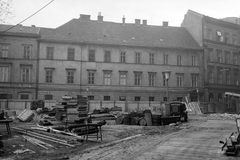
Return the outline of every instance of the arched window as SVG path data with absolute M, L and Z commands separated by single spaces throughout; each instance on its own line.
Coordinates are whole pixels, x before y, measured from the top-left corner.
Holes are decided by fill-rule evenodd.
M 214 97 L 213 93 L 210 93 L 209 96 L 209 102 L 213 102 L 214 101 Z
M 223 98 L 223 96 L 220 92 L 218 95 L 218 102 L 222 102 Z

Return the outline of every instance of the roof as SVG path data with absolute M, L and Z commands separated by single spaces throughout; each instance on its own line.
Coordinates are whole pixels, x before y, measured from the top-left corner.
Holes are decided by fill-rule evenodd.
M 30 28 L 30 26 L 14 25 L 5 25 L 1 24 L 0 27 L 0 33 L 2 34 L 6 34 L 6 35 L 8 34 L 25 35 L 23 34 L 28 35 L 39 35 L 40 28 L 38 27 L 31 26 Z
M 146 25 L 141 25 L 125 23 L 118 23 L 102 21 L 102 22 L 90 20 L 89 21 L 85 21 L 78 19 L 72 19 L 70 21 L 55 29 L 41 29 L 41 39 L 48 40 L 66 41 L 73 42 L 93 43 L 100 44 L 126 45 L 134 46 L 155 47 L 173 48 L 194 49 L 201 49 L 201 48 L 186 29 L 182 27 L 175 27 L 167 26 L 169 27 Z

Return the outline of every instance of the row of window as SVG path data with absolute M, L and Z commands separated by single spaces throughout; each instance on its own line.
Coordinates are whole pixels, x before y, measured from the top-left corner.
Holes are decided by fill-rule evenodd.
M 21 69 L 21 82 L 26 83 L 30 83 L 31 81 L 31 74 L 32 70 L 31 66 L 22 66 Z M 3 66 L 1 67 L 0 68 L 0 82 L 9 82 L 9 74 L 10 74 L 8 66 Z M 107 70 L 103 70 L 103 84 L 106 85 L 111 85 L 112 83 L 112 71 Z M 66 75 L 67 83 L 70 84 L 74 84 L 75 77 L 75 73 L 76 69 L 66 69 Z M 55 69 L 53 68 L 45 68 L 45 77 L 46 83 L 54 83 L 53 80 L 53 73 Z M 128 72 L 126 71 L 119 71 L 119 85 L 126 85 L 128 84 L 127 79 Z M 138 71 L 132 73 L 134 73 L 134 85 L 136 86 L 140 86 L 142 85 L 143 77 L 142 72 L 136 72 Z M 96 70 L 88 70 L 88 84 L 93 85 L 96 83 Z M 151 86 L 155 86 L 156 84 L 156 77 L 157 73 L 155 72 L 148 72 L 148 85 Z M 177 80 L 176 85 L 179 87 L 183 87 L 184 75 L 185 74 L 179 74 L 179 73 L 175 75 Z M 198 75 L 192 74 L 191 79 L 192 83 L 191 86 L 193 87 L 197 87 L 198 83 Z M 167 85 L 166 84 L 166 79 L 164 75 L 163 76 L 163 86 Z
M 231 33 L 218 30 L 214 30 L 210 28 L 206 28 L 205 33 L 205 38 L 210 40 L 214 40 L 218 42 L 221 42 L 229 44 L 238 45 L 239 45 L 237 34 L 233 33 L 231 35 Z
M 238 65 L 239 63 L 239 55 L 236 53 L 232 53 L 229 51 L 224 51 L 216 49 L 217 50 L 215 50 L 211 48 L 209 48 L 208 51 L 208 61 L 212 61 L 213 62 L 215 61 L 220 63 L 224 63 Z
M 236 85 L 240 85 L 239 80 L 240 82 L 239 70 L 234 70 L 233 73 L 234 71 L 233 76 L 232 80 L 231 77 L 230 69 L 218 69 L 217 72 L 217 76 L 216 81 L 217 79 L 216 83 L 219 84 L 223 84 L 224 78 L 224 73 L 225 75 L 225 84 L 229 85 L 233 84 Z M 212 69 L 209 69 L 208 74 L 208 79 L 209 83 L 214 83 L 214 73 Z
M 30 83 L 31 81 L 32 66 L 22 65 L 24 66 L 20 66 L 21 78 L 21 82 L 26 83 Z M 0 82 L 9 82 L 10 80 L 10 67 L 8 66 L 0 66 Z
M 53 59 L 54 57 L 54 47 L 46 47 L 46 59 Z M 88 61 L 91 62 L 95 62 L 96 60 L 96 51 L 92 49 L 90 49 L 88 53 Z M 74 52 L 75 52 L 74 48 L 68 48 L 67 59 L 70 60 L 74 60 Z M 111 52 L 109 51 L 104 51 L 104 62 L 111 62 Z M 126 63 L 127 61 L 126 52 L 120 52 L 120 57 L 119 62 L 122 63 Z M 140 52 L 136 52 L 135 55 L 135 63 L 142 63 L 141 60 L 141 54 Z M 149 64 L 155 64 L 155 54 L 153 53 L 149 53 Z M 177 65 L 182 65 L 183 56 L 181 55 L 177 55 Z M 192 56 L 192 65 L 195 66 L 197 65 L 197 56 Z M 163 64 L 168 64 L 168 55 L 164 53 Z
M 0 58 L 9 58 L 10 50 L 10 44 L 0 44 Z M 32 57 L 32 45 L 29 45 L 25 44 L 27 45 L 22 45 L 23 59 L 31 59 Z
M 110 70 L 104 70 L 103 73 L 103 84 L 106 85 L 111 85 L 112 83 L 112 71 Z M 134 85 L 136 86 L 140 86 L 142 85 L 143 77 L 142 72 L 136 71 L 134 71 L 134 77 L 133 75 L 134 81 Z M 128 84 L 127 80 L 128 72 L 126 71 L 119 71 L 119 85 L 126 85 Z M 91 85 L 94 85 L 96 82 L 96 70 L 88 70 L 88 79 L 87 83 Z M 155 72 L 148 72 L 148 85 L 151 86 L 156 86 L 156 77 L 157 73 Z M 45 69 L 46 73 L 46 83 L 53 83 L 53 73 L 55 69 L 53 68 L 47 68 Z M 74 76 L 75 70 L 73 69 L 67 69 L 67 73 L 66 77 L 67 79 L 67 83 L 73 84 L 74 82 Z M 185 74 L 176 74 L 177 81 L 176 83 L 177 87 L 183 87 L 184 75 Z M 192 74 L 191 79 L 191 86 L 193 87 L 197 87 L 198 85 L 198 74 Z M 163 86 L 166 86 L 166 79 L 164 75 L 163 76 Z
M 49 94 L 50 95 L 44 95 L 45 100 L 53 100 L 53 95 Z M 103 96 L 103 101 L 109 101 L 111 100 L 111 96 Z M 140 96 L 134 96 L 134 101 L 142 101 L 142 97 Z M 119 99 L 117 100 L 122 101 L 126 101 L 127 99 L 127 97 L 125 96 L 119 96 Z M 91 96 L 93 95 L 89 96 L 88 95 L 88 100 L 95 100 L 95 96 Z M 148 97 L 148 101 L 155 101 L 155 97 Z M 177 97 L 177 101 L 183 101 L 183 97 Z M 165 102 L 169 101 L 167 99 L 167 97 L 163 97 L 163 101 Z M 145 100 L 145 97 L 144 98 Z

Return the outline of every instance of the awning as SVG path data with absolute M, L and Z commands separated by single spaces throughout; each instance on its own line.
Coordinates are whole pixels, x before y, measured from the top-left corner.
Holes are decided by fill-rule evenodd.
M 225 92 L 225 95 L 233 96 L 240 97 L 240 94 L 236 93 L 229 92 Z

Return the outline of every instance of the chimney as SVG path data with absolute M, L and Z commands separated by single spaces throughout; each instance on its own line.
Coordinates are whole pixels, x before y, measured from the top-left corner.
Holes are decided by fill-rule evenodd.
M 90 21 L 90 15 L 82 14 L 80 14 L 80 18 L 78 18 L 82 21 Z
M 122 21 L 123 24 L 125 24 L 125 16 L 123 16 Z
M 103 16 L 101 16 L 101 12 L 99 12 L 98 15 L 97 19 L 98 17 L 98 21 L 103 22 Z
M 144 25 L 147 25 L 147 20 L 142 20 L 142 24 Z
M 141 19 L 135 19 L 135 24 L 140 25 Z
M 162 21 L 163 27 L 168 27 L 168 22 L 167 21 L 163 21 L 163 23 Z

